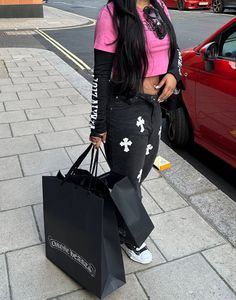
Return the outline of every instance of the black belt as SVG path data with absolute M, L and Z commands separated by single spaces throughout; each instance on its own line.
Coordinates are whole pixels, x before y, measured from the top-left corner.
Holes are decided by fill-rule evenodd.
M 123 95 L 113 95 L 114 98 L 120 100 L 122 100 L 128 103 L 129 104 L 131 104 L 142 101 L 144 100 L 148 102 L 153 103 L 157 102 L 159 96 L 158 95 L 154 95 L 146 94 L 138 92 L 135 96 L 131 97 L 130 97 Z

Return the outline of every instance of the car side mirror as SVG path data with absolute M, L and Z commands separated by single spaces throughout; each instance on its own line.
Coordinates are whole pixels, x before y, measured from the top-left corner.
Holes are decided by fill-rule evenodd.
M 203 59 L 205 62 L 205 70 L 208 71 L 212 71 L 214 68 L 214 61 L 215 59 L 218 55 L 219 50 L 218 45 L 216 42 L 212 42 L 203 46 L 200 50 L 200 54 Z

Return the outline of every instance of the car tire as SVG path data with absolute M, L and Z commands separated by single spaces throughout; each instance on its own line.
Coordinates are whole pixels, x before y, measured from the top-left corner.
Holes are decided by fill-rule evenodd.
M 180 107 L 177 109 L 166 112 L 167 133 L 167 136 L 171 146 L 179 147 L 183 147 L 191 143 L 191 127 L 186 113 L 184 109 L 184 107 Z
M 212 8 L 214 13 L 222 13 L 224 10 L 224 5 L 223 0 L 213 0 L 212 4 Z
M 184 4 L 184 0 L 178 0 L 177 2 L 177 6 L 178 10 L 184 10 L 185 6 Z

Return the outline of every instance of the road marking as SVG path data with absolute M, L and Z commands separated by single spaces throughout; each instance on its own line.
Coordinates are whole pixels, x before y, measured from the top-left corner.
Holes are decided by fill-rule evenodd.
M 42 36 L 45 39 L 61 52 L 74 63 L 81 69 L 84 70 L 91 70 L 91 68 L 82 60 L 74 54 L 67 49 L 54 39 L 49 36 L 49 35 L 42 31 L 43 30 L 37 29 L 39 30 L 35 30 L 35 32 Z
M 74 6 L 73 5 L 72 3 L 58 2 L 54 2 L 51 4 L 62 4 L 70 6 Z M 98 7 L 90 6 L 83 5 L 79 5 L 79 7 L 84 8 L 91 8 L 98 9 Z

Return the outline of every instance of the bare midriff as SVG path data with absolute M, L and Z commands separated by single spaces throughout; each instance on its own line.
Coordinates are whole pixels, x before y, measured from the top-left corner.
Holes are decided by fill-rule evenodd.
M 158 92 L 157 88 L 156 90 L 155 87 L 155 86 L 159 84 L 160 80 L 160 76 L 158 75 L 155 76 L 145 77 L 143 81 L 142 90 L 139 91 L 139 92 L 152 95 L 156 95 Z M 113 74 L 112 79 L 114 82 L 116 79 L 116 78 Z
M 158 91 L 154 86 L 158 85 L 158 84 L 160 80 L 160 76 L 158 75 L 150 77 L 145 77 L 143 81 L 143 90 L 142 92 L 146 94 L 149 94 L 154 95 L 158 93 Z

